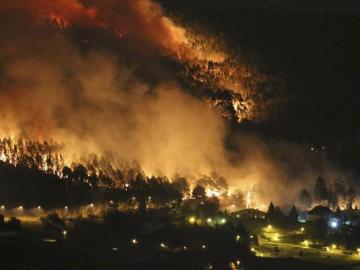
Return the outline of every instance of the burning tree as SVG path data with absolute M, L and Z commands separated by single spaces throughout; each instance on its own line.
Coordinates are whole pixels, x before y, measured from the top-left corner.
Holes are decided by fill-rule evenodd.
M 218 174 L 213 173 L 210 177 L 205 175 L 201 178 L 197 180 L 197 185 L 199 185 L 205 188 L 206 196 L 211 197 L 213 196 L 220 197 L 227 194 L 228 190 L 228 185 L 226 181 L 223 177 L 216 175 Z

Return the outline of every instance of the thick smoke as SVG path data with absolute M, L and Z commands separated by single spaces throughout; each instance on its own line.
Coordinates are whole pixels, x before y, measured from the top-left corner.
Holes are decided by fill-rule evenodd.
M 311 151 L 311 146 L 306 144 L 297 144 L 278 139 L 270 139 L 260 138 L 254 134 L 234 133 L 231 137 L 228 143 L 232 146 L 232 157 L 233 163 L 238 169 L 237 173 L 239 181 L 245 190 L 253 190 L 257 201 L 265 203 L 262 207 L 267 207 L 267 203 L 271 201 L 281 205 L 291 205 L 298 201 L 300 191 L 305 188 L 312 193 L 315 181 L 320 175 L 330 182 L 337 178 L 343 178 L 345 175 L 338 167 L 327 159 L 325 152 L 317 151 Z M 351 178 L 351 174 L 347 176 Z
M 219 166 L 224 166 L 224 155 L 222 145 L 222 139 L 224 127 L 221 118 L 204 104 L 183 92 L 175 83 L 165 82 L 152 86 L 134 77 L 131 70 L 115 61 L 116 57 L 93 51 L 83 54 L 66 39 L 49 35 L 42 36 L 32 35 L 10 38 L 2 43 L 2 66 L 1 109 L 3 134 L 10 133 L 19 136 L 41 139 L 52 139 L 62 142 L 69 151 L 76 153 L 104 153 L 111 150 L 122 154 L 128 158 L 138 160 L 147 172 L 171 174 L 177 172 L 185 174 L 192 172 L 207 173 Z
M 113 1 L 91 0 L 64 0 L 42 1 L 3 1 L 0 5 L 3 9 L 16 9 L 28 12 L 40 23 L 47 20 L 54 21 L 61 27 L 68 27 L 75 25 L 86 27 L 99 27 L 115 32 L 120 38 L 127 36 L 139 41 L 135 45 L 147 50 L 151 48 L 160 52 L 177 56 L 178 58 L 195 59 L 217 61 L 222 61 L 226 55 L 221 52 L 216 52 L 202 48 L 198 48 L 191 43 L 184 28 L 174 23 L 174 21 L 164 14 L 160 5 L 153 1 L 149 0 L 131 0 Z
M 154 84 L 138 77 L 135 72 L 137 67 L 126 65 L 123 55 L 98 49 L 84 51 L 64 35 L 35 24 L 23 23 L 32 21 L 32 17 L 12 16 L 18 10 L 8 9 L 9 3 L 4 2 L 0 24 L 0 136 L 12 135 L 43 140 L 52 139 L 63 144 L 66 161 L 76 160 L 91 153 L 105 155 L 109 152 L 114 152 L 128 159 L 134 159 L 139 162 L 146 173 L 171 176 L 177 173 L 193 178 L 216 173 L 225 177 L 233 188 L 256 189 L 260 200 L 266 203 L 271 200 L 284 203 L 294 201 L 301 186 L 312 181 L 320 174 L 326 174 L 332 178 L 339 173 L 320 155 L 309 152 L 307 147 L 260 139 L 253 135 L 230 132 L 221 116 L 204 103 L 189 95 L 175 82 L 164 80 Z M 122 5 L 103 6 L 100 1 L 68 1 L 68 7 L 64 9 L 63 1 L 50 2 L 57 4 L 48 6 L 48 2 L 16 2 L 39 16 L 49 16 L 65 26 L 74 21 L 83 25 L 111 28 L 120 36 L 132 34 L 139 50 L 143 50 L 142 41 L 160 50 L 176 53 L 182 50 L 186 40 L 181 30 L 162 14 L 159 6 L 148 1 L 113 1 Z M 233 150 L 228 150 L 224 143 L 229 140 Z

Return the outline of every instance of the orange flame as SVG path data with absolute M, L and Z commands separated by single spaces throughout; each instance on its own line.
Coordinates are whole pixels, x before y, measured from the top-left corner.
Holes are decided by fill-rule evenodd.
M 170 18 L 164 14 L 160 5 L 150 0 L 134 1 L 125 0 L 119 1 L 105 1 L 97 0 L 91 1 L 90 5 L 77 0 L 54 0 L 50 1 L 5 1 L 0 4 L 0 7 L 8 7 L 28 10 L 37 20 L 41 22 L 50 20 L 61 28 L 67 28 L 72 25 L 76 25 L 86 27 L 101 27 L 109 30 L 115 33 L 120 37 L 130 35 L 145 41 L 156 49 L 159 49 L 175 56 L 179 59 L 184 59 L 191 60 L 195 59 L 218 62 L 223 61 L 226 55 L 223 53 L 194 47 L 188 38 L 186 29 L 178 25 Z

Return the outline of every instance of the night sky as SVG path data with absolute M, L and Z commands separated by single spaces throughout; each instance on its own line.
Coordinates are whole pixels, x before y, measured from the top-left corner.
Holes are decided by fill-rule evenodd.
M 349 169 L 359 171 L 360 137 L 359 77 L 360 67 L 359 63 L 360 57 L 360 8 L 356 1 L 349 1 L 345 4 L 338 1 L 292 1 L 234 1 L 223 1 L 223 5 L 215 1 L 200 1 L 195 4 L 177 2 L 163 4 L 174 13 L 190 18 L 208 26 L 211 30 L 224 36 L 226 41 L 235 49 L 240 51 L 250 61 L 266 73 L 281 78 L 283 94 L 287 100 L 276 108 L 275 117 L 270 120 L 251 124 L 251 128 L 267 136 L 284 138 L 296 142 L 307 142 L 318 148 L 325 146 L 330 157 Z

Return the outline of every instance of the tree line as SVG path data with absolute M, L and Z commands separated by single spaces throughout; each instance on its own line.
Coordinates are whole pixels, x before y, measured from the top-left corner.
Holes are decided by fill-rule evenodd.
M 351 209 L 356 197 L 356 192 L 353 186 L 348 182 L 342 179 L 337 178 L 330 184 L 326 184 L 325 179 L 321 177 L 318 177 L 315 183 L 312 193 L 305 189 L 302 190 L 299 195 L 299 202 L 302 207 L 306 209 L 310 208 L 313 203 L 330 207 L 330 208 L 335 210 L 339 207 Z

